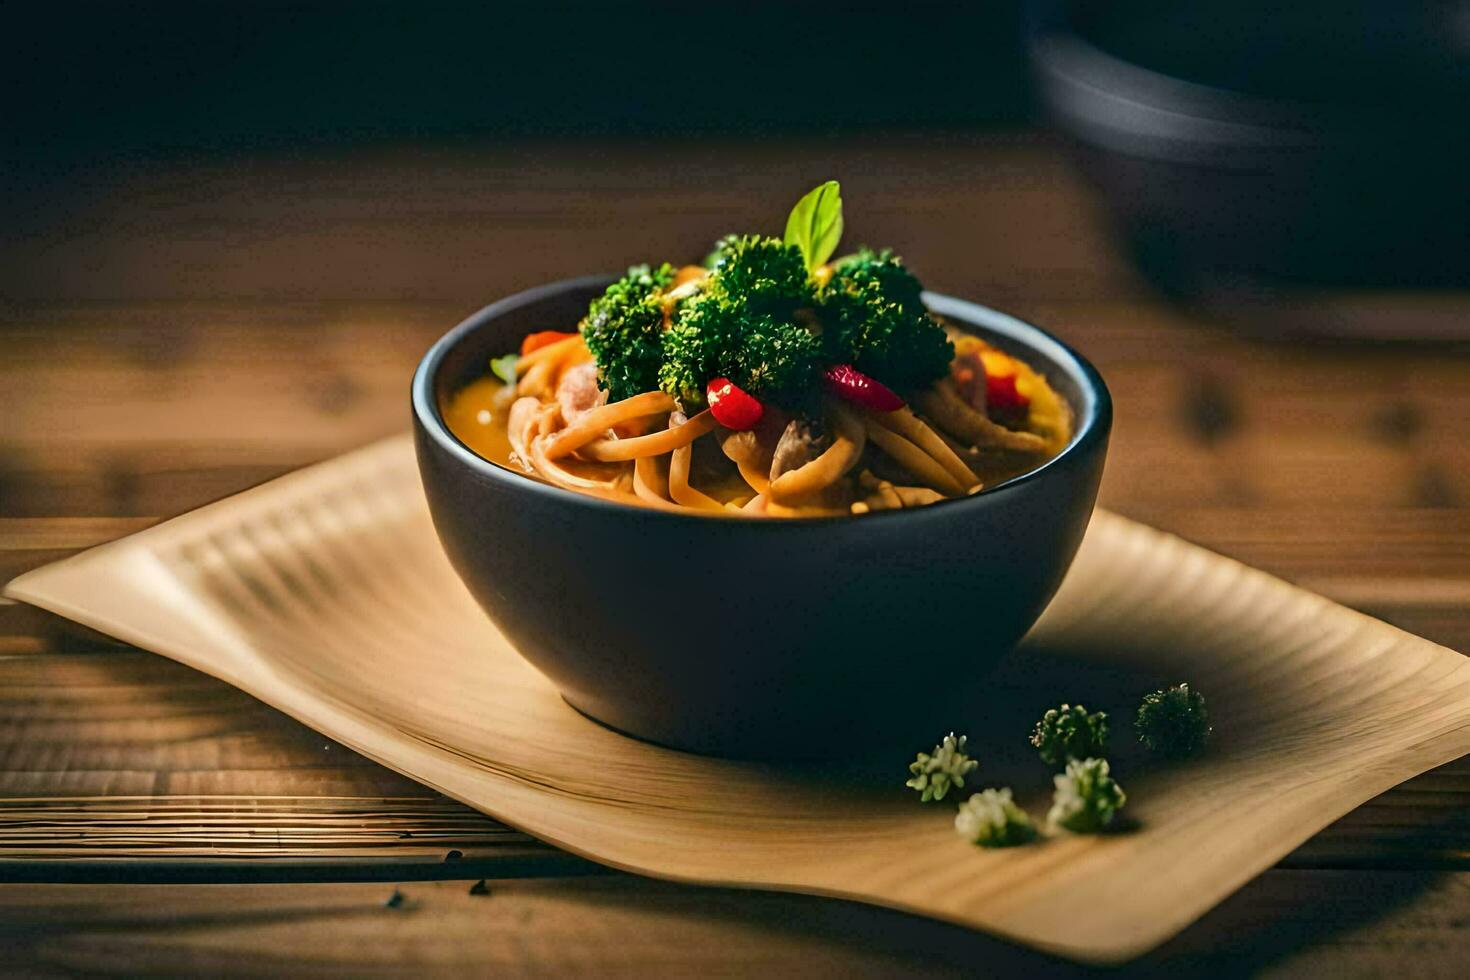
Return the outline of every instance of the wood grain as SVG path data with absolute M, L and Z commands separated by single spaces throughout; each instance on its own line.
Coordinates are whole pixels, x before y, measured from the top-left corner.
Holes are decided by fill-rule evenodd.
M 861 905 L 801 896 L 684 888 L 640 879 L 605 877 L 556 881 L 498 880 L 478 889 L 476 880 L 368 884 L 0 886 L 0 936 L 9 972 L 38 976 L 96 974 L 254 976 L 286 970 L 295 975 L 527 976 L 938 977 L 993 975 L 1060 977 L 1091 975 L 1091 971 L 945 924 Z M 1131 976 L 1224 975 L 1369 977 L 1401 974 L 1405 962 L 1424 963 L 1426 947 L 1435 950 L 1439 967 L 1415 972 L 1418 976 L 1454 978 L 1470 951 L 1470 874 L 1398 872 L 1371 877 L 1340 872 L 1270 871 L 1206 916 L 1195 929 L 1132 966 Z
M 461 148 L 387 147 L 353 153 L 347 161 L 331 153 L 162 161 L 78 173 L 54 197 L 32 203 L 50 216 L 46 249 L 24 239 L 0 237 L 0 295 L 17 300 L 190 300 L 452 299 L 468 304 L 548 280 L 669 256 L 701 257 L 728 230 L 782 229 L 790 203 L 825 174 L 841 175 L 851 242 L 893 243 L 941 289 L 1008 298 L 1044 282 L 1050 295 L 1103 296 L 1138 290 L 1122 256 L 1107 248 L 1095 207 L 1060 155 L 1032 135 L 956 136 L 894 133 L 880 139 L 762 140 L 758 142 L 529 142 Z M 976 234 L 985 228 L 1027 228 L 1026 236 Z M 963 278 L 936 279 L 946 253 L 946 270 L 963 270 Z
M 1220 738 L 1198 769 L 1152 769 L 1123 750 L 1114 756 L 1135 795 L 1131 833 L 990 853 L 970 849 L 949 831 L 950 809 L 916 807 L 887 772 L 810 771 L 705 759 L 619 737 L 574 712 L 491 628 L 457 581 L 434 540 L 408 444 L 396 439 L 306 470 L 15 581 L 7 593 L 168 655 L 238 686 L 359 750 L 553 843 L 614 866 L 687 881 L 772 887 L 851 897 L 966 924 L 1077 959 L 1118 962 L 1155 947 L 1336 817 L 1390 786 L 1470 750 L 1470 661 L 1234 563 L 1108 514 L 1099 514 L 1068 581 L 1019 655 L 991 681 L 995 699 L 975 708 L 984 725 L 935 724 L 972 730 L 991 779 L 1012 783 L 1035 808 L 1043 778 L 1027 781 L 1011 739 L 1064 685 L 1091 684 L 1094 702 L 1125 701 L 1165 677 L 1186 676 L 1209 692 Z

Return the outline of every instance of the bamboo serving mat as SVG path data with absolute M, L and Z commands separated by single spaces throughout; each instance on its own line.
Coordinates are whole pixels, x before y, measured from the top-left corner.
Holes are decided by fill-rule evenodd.
M 1034 812 L 1044 807 L 1045 775 L 1024 764 L 1024 726 L 1049 700 L 1087 700 L 1119 711 L 1151 684 L 1186 677 L 1210 694 L 1218 737 L 1210 754 L 1189 766 L 1157 770 L 1121 749 L 1114 764 L 1131 797 L 1123 832 L 998 852 L 975 851 L 951 832 L 952 806 L 919 807 L 899 785 L 912 746 L 896 751 L 892 771 L 790 769 L 689 756 L 622 738 L 577 715 L 508 646 L 456 581 L 432 535 L 407 440 L 396 439 L 288 477 L 16 580 L 7 593 L 222 678 L 364 754 L 544 840 L 616 867 L 692 882 L 786 889 L 853 898 L 960 923 L 1075 958 L 1098 962 L 1125 960 L 1162 942 L 1328 823 L 1388 787 L 1470 750 L 1470 663 L 1459 655 L 1225 559 L 1112 515 L 1100 512 L 1061 594 L 1022 649 L 998 670 L 974 719 L 936 719 L 936 730 L 969 729 L 984 763 L 979 785 L 1012 783 Z M 302 833 L 331 833 L 332 816 L 313 822 L 299 812 L 284 818 Z M 184 820 L 204 820 L 201 804 L 185 804 Z M 23 834 L 24 815 L 4 832 Z

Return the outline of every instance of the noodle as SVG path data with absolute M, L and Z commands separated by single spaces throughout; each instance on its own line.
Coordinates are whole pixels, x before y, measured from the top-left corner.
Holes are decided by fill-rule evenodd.
M 531 458 L 536 468 L 561 485 L 591 490 L 612 491 L 617 489 L 627 475 L 616 471 L 612 477 L 601 479 L 579 476 L 547 457 L 545 450 L 545 437 L 537 437 L 530 442 Z
M 547 361 L 556 362 L 569 353 L 579 349 L 586 353 L 586 348 L 579 335 L 573 335 L 564 339 L 537 349 L 519 357 L 516 363 L 518 372 L 523 372 L 532 367 Z
M 635 462 L 633 486 L 636 494 L 643 499 L 662 503 L 667 502 L 668 492 L 668 483 L 667 478 L 660 468 L 657 459 L 652 456 L 639 457 Z
M 974 410 L 960 398 L 951 381 L 945 378 L 917 396 L 919 407 L 946 429 L 964 441 L 977 445 L 986 445 L 1026 452 L 1043 452 L 1047 441 L 1034 433 L 1010 430 Z
M 687 440 L 672 451 L 669 474 L 669 492 L 674 501 L 687 507 L 701 510 L 723 512 L 724 508 L 722 504 L 689 485 L 689 472 L 692 459 L 692 440 Z M 693 421 L 680 421 L 681 416 L 675 412 L 670 419 L 670 431 L 693 425 Z
M 547 457 L 553 459 L 568 455 L 601 436 L 606 431 L 621 423 L 646 416 L 673 411 L 677 406 L 673 399 L 665 393 L 656 391 L 645 393 L 591 410 L 556 435 L 546 450 Z
M 691 418 L 684 424 L 644 436 L 623 439 L 615 438 L 604 438 L 591 442 L 580 448 L 579 453 L 583 457 L 600 461 L 624 461 L 641 457 L 663 455 L 691 443 L 699 437 L 713 430 L 717 424 L 710 412 L 706 410 Z
M 736 466 L 740 475 L 758 496 L 768 493 L 771 483 L 769 477 L 755 468 L 747 461 L 737 461 Z
M 869 417 L 878 424 L 911 442 L 933 459 L 961 486 L 967 488 L 978 482 L 973 472 L 959 457 L 930 427 L 920 420 L 905 406 L 894 411 L 885 413 L 871 413 Z
M 947 470 L 913 443 L 883 427 L 870 418 L 865 422 L 869 439 L 906 469 L 932 487 L 949 496 L 958 496 L 964 494 L 964 488 L 949 474 Z
M 507 418 L 507 436 L 513 452 L 513 457 L 529 466 L 530 458 L 528 446 L 531 436 L 530 429 L 538 420 L 542 404 L 534 397 L 520 397 L 511 405 Z
M 548 360 L 544 360 L 529 369 L 518 381 L 518 390 L 525 394 L 539 396 L 548 392 L 551 388 L 550 380 L 554 362 Z
M 860 410 L 842 400 L 828 401 L 824 414 L 833 439 L 821 452 L 808 426 L 788 426 L 789 416 L 778 411 L 772 420 L 737 432 L 721 427 L 709 407 L 687 418 L 674 398 L 657 389 L 605 404 L 586 387 L 587 377 L 568 375 L 568 369 L 592 358 L 584 342 L 576 336 L 536 349 L 519 360 L 519 383 L 502 389 L 477 382 L 475 408 L 445 413 L 460 420 L 475 419 L 484 428 L 497 423 L 503 441 L 498 458 L 559 486 L 670 512 L 779 517 L 800 517 L 912 508 L 978 491 L 990 477 L 1024 471 L 1006 455 L 1055 453 L 1070 436 L 1071 410 L 1038 373 L 1018 360 L 1017 370 L 1032 401 L 1025 420 L 1028 431 L 1006 428 L 962 399 L 947 377 L 910 397 L 922 418 L 906 405 L 892 411 Z M 690 479 L 696 441 L 713 432 L 721 444 L 710 487 L 696 487 Z M 898 465 L 908 478 L 880 479 L 868 466 L 891 473 L 880 454 Z M 455 425 L 450 427 L 481 455 L 496 458 Z

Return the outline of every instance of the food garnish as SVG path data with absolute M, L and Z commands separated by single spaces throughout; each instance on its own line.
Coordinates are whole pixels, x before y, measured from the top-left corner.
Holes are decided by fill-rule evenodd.
M 1048 710 L 1037 723 L 1030 740 L 1044 763 L 1051 766 L 1060 766 L 1071 760 L 1105 755 L 1108 733 L 1107 716 L 1105 712 L 1088 713 L 1084 706 L 1064 704 L 1059 707 Z
M 837 364 L 824 370 L 823 377 L 830 391 L 860 407 L 879 412 L 892 412 L 904 406 L 904 401 L 890 389 L 848 364 Z
M 920 752 L 908 768 L 912 776 L 904 785 L 921 792 L 921 802 L 926 802 L 943 800 L 951 788 L 964 788 L 964 777 L 978 768 L 978 762 L 965 755 L 966 735 L 957 736 L 952 732 L 943 738 L 931 753 Z
M 844 228 L 840 187 L 837 181 L 829 180 L 810 191 L 800 199 L 789 214 L 784 235 L 784 243 L 798 248 L 802 255 L 808 272 L 812 272 L 824 264 L 836 250 Z
M 1048 823 L 1075 833 L 1097 833 L 1111 823 L 1117 810 L 1122 808 L 1126 802 L 1126 795 L 1122 789 L 1111 777 L 1108 761 L 1098 758 L 1069 761 L 1064 772 L 1053 777 L 1055 788 L 1052 806 L 1048 814 Z
M 1025 472 L 1062 451 L 1072 435 L 1072 410 L 1029 365 L 947 325 L 925 307 L 922 284 L 891 251 L 866 248 L 835 258 L 845 226 L 840 186 L 829 180 L 803 196 L 790 213 L 783 238 L 749 233 L 723 237 L 703 265 L 635 265 L 591 302 L 575 333 L 545 328 L 526 335 L 516 354 L 493 360 L 490 370 L 506 387 L 474 382 L 456 394 L 445 415 L 457 437 L 482 455 L 561 487 L 646 507 L 689 513 L 790 517 L 869 513 L 959 498 Z
M 491 360 L 490 365 L 493 374 L 507 385 L 515 385 L 517 376 L 517 367 L 520 357 L 516 354 L 508 354 Z
M 1051 827 L 1079 834 L 1098 833 L 1110 825 L 1128 797 L 1112 776 L 1109 762 L 1103 757 L 1108 735 L 1107 715 L 1103 712 L 1089 713 L 1084 706 L 1065 704 L 1047 711 L 1037 723 L 1030 740 L 1044 763 L 1054 766 L 1065 762 L 1065 770 L 1053 777 L 1054 795 L 1046 820 Z M 1203 697 L 1185 682 L 1144 696 L 1136 722 L 1141 740 L 1153 751 L 1174 758 L 1199 752 L 1211 731 Z M 1014 802 L 1010 788 L 993 788 L 972 795 L 960 807 L 955 819 L 956 831 L 967 840 L 984 847 L 1003 847 L 1026 843 L 1038 835 L 1027 813 Z M 931 753 L 921 753 L 909 769 L 915 775 L 905 785 L 923 792 L 922 800 L 942 799 L 951 787 L 964 787 L 963 777 L 977 766 L 964 755 L 965 738 L 950 735 Z
M 1203 749 L 1212 731 L 1204 696 L 1187 683 L 1182 683 L 1169 688 L 1152 692 L 1144 696 L 1137 712 L 1135 727 L 1140 740 L 1148 749 L 1166 758 L 1177 759 L 1194 755 Z
M 956 831 L 965 839 L 979 846 L 990 848 L 1017 846 L 1033 840 L 1038 833 L 1028 814 L 1013 802 L 1011 788 L 988 788 L 972 796 L 960 805 L 954 822 Z
M 707 387 L 706 398 L 711 413 L 719 424 L 732 431 L 748 431 L 758 425 L 764 415 L 764 409 L 760 402 L 741 389 L 728 379 L 721 377 L 711 381 Z

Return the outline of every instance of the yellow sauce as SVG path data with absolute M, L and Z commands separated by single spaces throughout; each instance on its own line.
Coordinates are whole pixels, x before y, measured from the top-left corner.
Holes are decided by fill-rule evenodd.
M 513 465 L 510 458 L 512 449 L 507 432 L 507 416 L 511 400 L 498 397 L 506 386 L 493 376 L 486 376 L 471 383 L 453 395 L 447 405 L 441 406 L 447 426 L 454 435 L 470 449 L 485 459 L 522 472 L 522 468 Z

